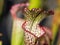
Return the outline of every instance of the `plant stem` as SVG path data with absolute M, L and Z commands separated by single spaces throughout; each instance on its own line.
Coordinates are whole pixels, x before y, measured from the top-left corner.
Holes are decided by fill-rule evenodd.
M 20 20 L 14 20 L 13 23 L 13 27 L 12 36 L 11 45 L 22 45 L 24 41 L 24 32 L 21 25 L 22 23 L 22 21 Z

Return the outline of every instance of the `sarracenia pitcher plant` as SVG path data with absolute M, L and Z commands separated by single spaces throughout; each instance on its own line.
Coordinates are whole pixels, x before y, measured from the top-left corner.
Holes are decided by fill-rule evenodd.
M 28 8 L 24 8 L 23 10 L 24 10 L 23 14 L 24 12 L 24 19 L 20 18 L 18 18 L 16 13 L 18 13 L 16 12 L 20 10 L 21 12 L 20 8 L 25 7 L 23 6 L 27 7 L 28 6 L 27 2 L 25 5 L 24 3 L 20 4 L 14 5 L 11 10 L 11 14 L 13 19 L 13 28 L 12 32 L 11 45 L 50 45 L 51 35 L 51 31 L 47 28 L 43 26 L 42 26 L 38 24 L 42 22 L 40 21 L 42 21 L 48 16 L 49 16 L 51 11 L 46 11 L 41 8 L 39 8 L 39 6 L 40 5 L 42 4 L 40 2 L 40 4 L 38 2 L 40 0 L 36 0 L 37 2 L 35 2 L 38 6 L 32 6 L 30 5 L 32 7 Z M 33 0 L 31 0 L 31 1 L 32 1 Z M 43 0 L 41 0 L 41 1 L 42 1 Z M 34 3 L 34 5 L 35 5 L 35 4 Z M 47 33 L 46 34 L 46 32 L 47 32 Z M 48 32 L 49 32 L 49 33 L 48 34 Z

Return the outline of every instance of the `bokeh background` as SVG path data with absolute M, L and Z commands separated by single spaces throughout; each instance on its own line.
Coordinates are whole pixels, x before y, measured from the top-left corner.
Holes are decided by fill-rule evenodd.
M 3 45 L 10 45 L 11 38 L 12 26 L 12 18 L 10 12 L 11 7 L 16 4 L 20 3 L 24 3 L 29 1 L 27 0 L 0 0 L 0 33 L 4 34 L 0 37 L 0 41 L 1 39 L 3 41 Z M 47 6 L 49 10 L 54 10 L 57 6 L 57 1 L 55 0 L 46 0 L 48 1 L 45 0 Z M 51 26 L 53 16 L 54 15 L 50 16 L 45 19 L 43 20 L 45 21 L 41 21 L 44 23 L 41 23 L 41 24 L 50 28 Z

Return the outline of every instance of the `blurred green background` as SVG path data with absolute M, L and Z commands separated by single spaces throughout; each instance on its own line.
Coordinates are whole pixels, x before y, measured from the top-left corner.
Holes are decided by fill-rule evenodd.
M 10 12 L 11 7 L 16 4 L 24 2 L 22 3 L 27 2 L 29 1 L 27 0 L 0 0 L 0 33 L 4 34 L 2 35 L 4 36 L 0 37 L 0 41 L 1 39 L 3 41 L 3 45 L 10 45 L 10 41 L 12 29 L 12 18 Z M 45 0 L 45 4 L 46 4 L 49 10 L 54 10 L 57 6 L 56 0 L 46 0 L 48 1 Z M 51 27 L 52 17 L 54 16 L 51 16 L 47 17 L 43 22 L 45 23 L 41 23 L 41 24 L 50 28 Z

